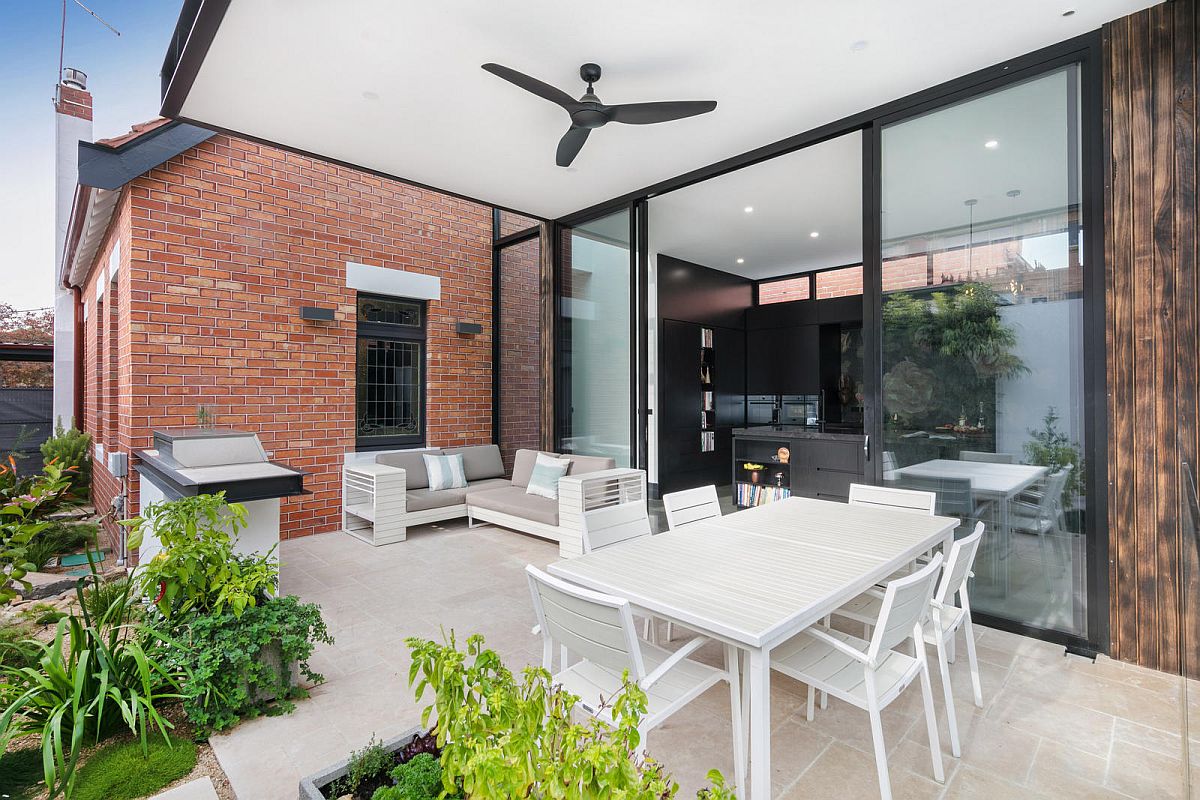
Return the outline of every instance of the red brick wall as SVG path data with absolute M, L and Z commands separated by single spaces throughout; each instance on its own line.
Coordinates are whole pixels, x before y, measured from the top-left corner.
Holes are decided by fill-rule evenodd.
M 539 301 L 540 283 L 540 238 L 534 238 L 502 249 L 500 259 L 500 318 L 497 324 L 500 337 L 499 382 L 500 395 L 499 442 L 506 469 L 511 470 L 515 451 L 520 448 L 538 449 L 540 442 L 540 408 L 541 398 Z
M 758 291 L 758 301 L 759 305 L 809 299 L 810 285 L 810 275 L 802 276 L 759 284 Z
M 817 273 L 815 277 L 815 294 L 817 300 L 858 295 L 863 293 L 862 267 L 860 265 Z
M 441 300 L 429 302 L 426 441 L 434 447 L 491 442 L 491 209 L 475 204 L 230 137 L 217 135 L 129 184 L 126 289 L 131 299 L 121 371 L 129 377 L 118 438 L 124 450 L 149 447 L 153 428 L 195 424 L 198 405 L 209 408 L 217 424 L 255 430 L 275 459 L 310 472 L 304 484 L 314 494 L 282 501 L 282 535 L 286 538 L 340 528 L 340 472 L 345 452 L 355 449 L 355 292 L 345 287 L 345 263 L 351 261 L 441 277 Z M 303 322 L 298 316 L 301 305 L 335 308 L 334 322 Z M 483 334 L 459 337 L 454 330 L 458 320 L 483 324 Z M 90 371 L 96 354 L 86 354 Z

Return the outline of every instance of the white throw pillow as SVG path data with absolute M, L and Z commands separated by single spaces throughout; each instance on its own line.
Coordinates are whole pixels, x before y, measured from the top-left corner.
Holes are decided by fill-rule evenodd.
M 428 476 L 429 490 L 434 491 L 466 487 L 467 483 L 462 454 L 456 454 L 446 455 L 422 454 Z
M 558 499 L 558 480 L 565 475 L 570 465 L 570 459 L 560 459 L 539 453 L 534 464 L 527 486 L 526 493 L 553 499 Z

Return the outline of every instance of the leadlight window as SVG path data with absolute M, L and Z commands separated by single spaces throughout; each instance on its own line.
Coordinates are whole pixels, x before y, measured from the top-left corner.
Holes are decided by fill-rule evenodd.
M 363 295 L 358 298 L 358 319 L 356 365 L 356 446 L 366 449 L 424 444 L 426 313 L 425 305 L 422 301 L 381 298 Z

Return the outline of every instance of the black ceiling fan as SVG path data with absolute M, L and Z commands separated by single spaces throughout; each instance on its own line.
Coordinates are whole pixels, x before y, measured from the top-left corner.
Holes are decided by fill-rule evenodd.
M 556 163 L 562 168 L 570 165 L 586 141 L 591 130 L 612 122 L 631 124 L 650 124 L 671 121 L 710 112 L 717 106 L 716 101 L 673 101 L 604 105 L 593 92 L 593 84 L 601 78 L 601 67 L 593 63 L 582 64 L 579 75 L 587 84 L 587 91 L 577 101 L 565 92 L 541 81 L 512 69 L 493 63 L 482 64 L 483 69 L 563 108 L 571 116 L 571 126 L 561 139 L 557 148 Z

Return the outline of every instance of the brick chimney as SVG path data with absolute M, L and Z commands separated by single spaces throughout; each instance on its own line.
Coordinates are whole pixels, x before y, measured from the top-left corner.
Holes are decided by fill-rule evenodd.
M 82 420 L 75 420 L 74 299 L 71 291 L 61 286 L 60 279 L 65 241 L 78 181 L 78 145 L 81 140 L 92 142 L 93 97 L 87 90 L 87 75 L 80 70 L 68 66 L 63 72 L 55 91 L 55 258 L 52 279 L 55 295 L 53 394 L 53 416 L 65 425 L 82 425 Z

